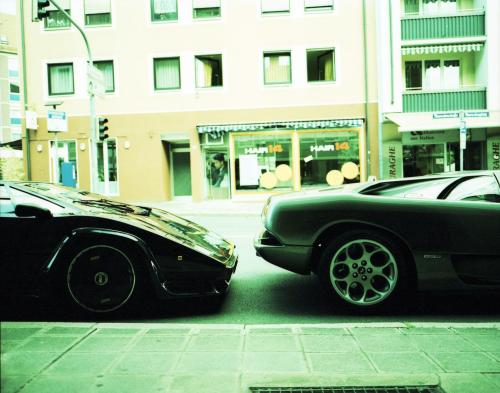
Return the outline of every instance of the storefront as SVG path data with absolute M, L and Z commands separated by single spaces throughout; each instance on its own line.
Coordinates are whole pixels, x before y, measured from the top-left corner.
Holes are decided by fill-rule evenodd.
M 208 199 L 228 198 L 249 195 L 258 195 L 325 187 L 357 182 L 366 177 L 365 139 L 363 119 L 349 119 L 347 120 L 326 120 L 261 123 L 215 126 L 199 126 L 203 154 L 206 165 L 206 181 L 205 194 Z
M 498 152 L 495 147 L 499 145 L 500 139 L 500 124 L 496 124 L 498 114 L 485 111 L 465 112 L 465 115 L 470 114 L 470 119 L 463 115 L 460 121 L 459 113 L 435 114 L 411 114 L 405 117 L 391 114 L 392 125 L 387 123 L 384 128 L 383 159 L 384 178 L 390 178 L 407 177 L 462 170 L 496 169 L 498 165 Z M 463 122 L 463 138 L 461 147 L 459 121 Z M 441 125 L 444 129 L 435 129 Z

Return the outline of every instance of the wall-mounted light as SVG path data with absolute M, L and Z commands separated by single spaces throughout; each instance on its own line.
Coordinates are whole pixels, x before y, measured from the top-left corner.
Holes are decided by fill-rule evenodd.
M 86 144 L 82 142 L 83 143 L 80 143 L 79 147 L 81 151 L 84 151 L 86 148 Z
M 123 145 L 125 149 L 129 149 L 130 147 L 130 141 L 126 140 L 128 141 L 124 141 Z
M 36 147 L 37 152 L 39 152 L 39 153 L 43 151 L 43 146 L 42 144 L 38 144 Z

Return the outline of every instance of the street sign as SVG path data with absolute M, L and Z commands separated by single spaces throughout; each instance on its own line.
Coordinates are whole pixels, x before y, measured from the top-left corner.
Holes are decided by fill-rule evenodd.
M 460 149 L 466 149 L 467 130 L 466 126 L 466 122 L 462 120 L 460 123 Z
M 104 73 L 96 67 L 89 65 L 87 70 L 88 84 L 88 90 L 89 94 L 99 96 L 97 97 L 104 98 L 105 94 L 105 82 Z
M 489 112 L 487 111 L 465 111 L 464 114 L 465 117 L 476 117 L 482 118 L 489 117 Z
M 67 132 L 68 130 L 67 120 L 67 116 L 66 112 L 58 110 L 47 110 L 47 130 L 50 132 Z
M 458 118 L 459 116 L 459 112 L 443 112 L 441 113 L 433 113 L 433 119 L 443 119 Z

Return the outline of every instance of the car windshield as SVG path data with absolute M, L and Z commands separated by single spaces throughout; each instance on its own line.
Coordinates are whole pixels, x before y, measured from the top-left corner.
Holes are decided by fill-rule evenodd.
M 378 183 L 368 187 L 359 192 L 365 195 L 375 195 L 408 198 L 437 199 L 441 193 L 445 188 L 457 179 L 454 177 L 447 177 L 445 178 L 415 179 L 407 179 L 406 181 L 386 182 Z
M 101 195 L 90 193 L 86 191 L 71 188 L 52 184 L 32 183 L 26 183 L 22 186 L 26 189 L 31 189 L 41 195 L 50 199 L 57 200 L 71 204 L 76 204 L 82 206 L 101 208 L 105 208 L 124 213 L 128 213 L 148 216 L 152 212 L 150 208 L 136 206 L 103 198 Z

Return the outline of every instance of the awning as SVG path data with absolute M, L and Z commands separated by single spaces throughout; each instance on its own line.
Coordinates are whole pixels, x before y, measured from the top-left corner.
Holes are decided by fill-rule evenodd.
M 459 53 L 470 52 L 477 52 L 481 50 L 483 46 L 483 43 L 462 43 L 464 44 L 442 45 L 435 45 L 415 46 L 401 47 L 402 55 L 413 55 L 436 54 Z
M 460 119 L 459 112 L 455 111 L 448 112 L 402 113 L 384 113 L 384 119 L 397 125 L 400 132 L 419 131 L 430 131 L 456 129 L 460 129 Z M 467 128 L 493 128 L 500 127 L 500 111 L 464 111 L 464 118 Z
M 197 129 L 200 134 L 204 133 L 208 133 L 215 137 L 219 137 L 221 133 L 228 132 L 261 131 L 266 130 L 293 129 L 323 129 L 361 127 L 363 124 L 363 119 L 332 119 L 328 120 L 300 121 L 283 121 L 271 122 L 249 123 L 237 124 L 215 125 L 203 125 L 197 126 Z

